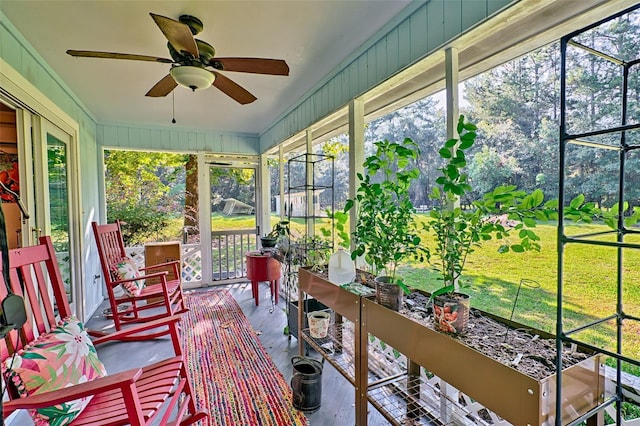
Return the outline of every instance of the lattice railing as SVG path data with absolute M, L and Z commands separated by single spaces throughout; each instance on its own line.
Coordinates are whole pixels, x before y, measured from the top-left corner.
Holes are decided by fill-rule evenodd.
M 200 245 L 182 245 L 182 270 L 183 282 L 190 283 L 201 282 L 203 278 L 202 273 L 202 251 Z
M 182 280 L 186 283 L 202 282 L 202 251 L 199 244 L 181 244 L 182 256 Z M 127 247 L 125 250 L 128 256 L 140 267 L 145 267 L 145 250 L 143 246 L 137 246 L 135 247 Z

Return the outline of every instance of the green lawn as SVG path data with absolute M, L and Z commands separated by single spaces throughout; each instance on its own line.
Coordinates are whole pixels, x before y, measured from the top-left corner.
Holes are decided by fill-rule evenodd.
M 218 231 L 232 229 L 252 229 L 256 227 L 256 221 L 255 216 L 251 215 L 239 215 L 229 216 L 222 214 L 212 214 L 212 231 Z
M 514 320 L 555 334 L 557 289 L 557 228 L 554 223 L 536 227 L 542 242 L 542 250 L 538 252 L 500 254 L 497 250 L 499 242 L 491 241 L 469 256 L 463 281 L 469 286 L 463 290 L 472 296 L 472 306 L 509 319 L 521 279 L 533 280 L 539 284 L 539 288 L 522 285 L 513 316 Z M 616 305 L 616 275 L 617 255 L 615 249 L 583 244 L 572 244 L 565 248 L 564 277 L 564 302 L 565 329 L 582 325 L 614 313 Z M 627 314 L 640 316 L 640 288 L 637 284 L 640 278 L 640 250 L 627 250 L 624 255 L 623 307 Z M 431 291 L 440 286 L 439 276 L 426 265 L 411 264 L 402 271 L 409 286 Z M 615 350 L 615 323 L 609 322 L 604 325 L 576 335 L 580 339 Z M 636 324 L 630 324 L 624 330 L 623 354 L 636 359 L 640 358 L 640 327 Z M 602 225 L 572 225 L 566 228 L 566 234 L 572 235 L 609 229 Z M 424 234 L 422 239 L 428 242 L 429 236 Z M 424 220 L 425 215 L 419 215 L 420 220 Z

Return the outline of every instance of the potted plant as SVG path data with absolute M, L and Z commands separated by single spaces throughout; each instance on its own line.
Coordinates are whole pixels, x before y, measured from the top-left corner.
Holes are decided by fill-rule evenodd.
M 261 246 L 265 248 L 270 248 L 275 247 L 278 242 L 283 242 L 285 237 L 289 238 L 288 237 L 290 233 L 289 224 L 289 220 L 284 220 L 277 222 L 269 233 L 262 237 L 260 237 L 261 242 Z
M 407 138 L 401 143 L 385 141 L 375 142 L 376 152 L 364 161 L 364 173 L 358 173 L 359 186 L 354 200 L 347 200 L 344 211 L 347 212 L 355 207 L 357 212 L 357 223 L 351 234 L 355 246 L 351 254 L 352 261 L 362 256 L 373 269 L 376 279 L 376 298 L 378 302 L 394 310 L 398 310 L 402 300 L 402 291 L 408 293 L 408 289 L 397 272 L 398 264 L 405 259 L 411 257 L 420 257 L 421 250 L 417 227 L 413 217 L 415 210 L 409 196 L 409 187 L 420 176 L 414 162 L 418 154 L 418 148 L 416 143 Z
M 536 227 L 536 220 L 557 220 L 557 200 L 544 201 L 544 194 L 540 189 L 529 193 L 519 190 L 514 186 L 500 186 L 472 203 L 470 208 L 464 210 L 459 204 L 459 199 L 472 190 L 468 177 L 464 170 L 467 164 L 465 152 L 473 146 L 476 136 L 476 125 L 465 121 L 461 114 L 457 125 L 458 139 L 448 139 L 439 151 L 440 157 L 446 161 L 429 197 L 436 201 L 428 219 L 422 227 L 434 237 L 436 246 L 424 249 L 428 263 L 438 270 L 443 285 L 432 293 L 435 325 L 442 331 L 458 333 L 464 332 L 468 321 L 469 307 L 469 296 L 458 292 L 459 282 L 469 255 L 484 242 L 496 238 L 502 242 L 498 252 L 505 253 L 510 251 L 518 253 L 533 250 L 540 251 L 539 237 L 531 228 Z M 588 221 L 599 212 L 593 203 L 584 203 L 584 198 L 576 197 L 565 211 L 565 218 Z M 518 236 L 512 239 L 512 233 Z

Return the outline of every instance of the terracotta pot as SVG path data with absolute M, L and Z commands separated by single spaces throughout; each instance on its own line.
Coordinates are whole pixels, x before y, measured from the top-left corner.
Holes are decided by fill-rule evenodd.
M 386 276 L 375 277 L 376 291 L 376 303 L 395 311 L 399 311 L 403 300 L 403 291 L 399 286 L 391 281 L 391 277 Z
M 454 294 L 440 295 L 435 297 L 433 303 L 434 304 L 433 315 L 435 327 L 439 330 L 448 333 L 461 334 L 465 332 L 469 320 L 470 302 L 469 296 L 461 293 L 452 293 Z

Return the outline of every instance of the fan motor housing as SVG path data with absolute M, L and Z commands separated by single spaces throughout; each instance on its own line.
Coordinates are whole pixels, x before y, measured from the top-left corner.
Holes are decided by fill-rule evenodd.
M 196 43 L 199 53 L 201 62 L 206 65 L 215 55 L 215 50 L 213 46 L 206 42 L 198 39 L 195 39 Z
M 201 20 L 194 16 L 184 14 L 186 15 L 182 15 L 178 18 L 179 22 L 183 23 L 189 27 L 193 35 L 200 33 L 203 29 L 203 24 Z
M 198 49 L 199 54 L 199 58 L 192 58 L 191 55 L 184 55 L 179 52 L 168 42 L 167 45 L 170 55 L 174 61 L 181 64 L 192 65 L 195 63 L 193 62 L 203 65 L 207 65 L 210 61 L 215 55 L 215 50 L 213 46 L 206 42 L 195 38 L 196 45 Z

